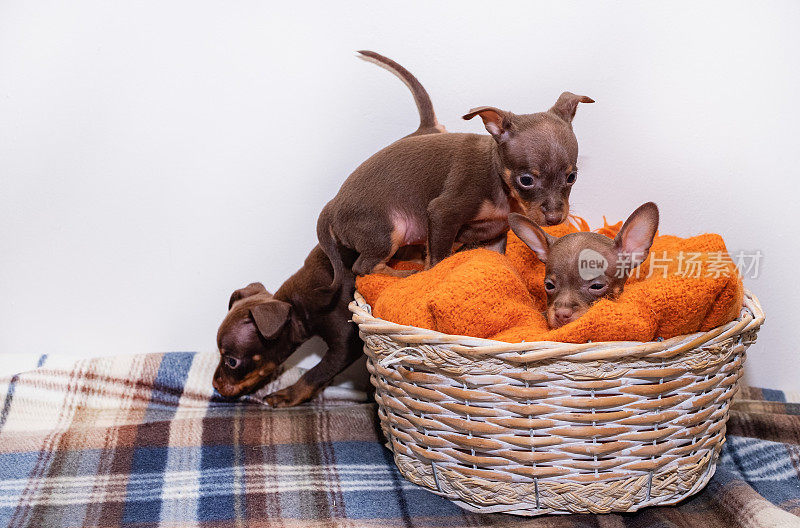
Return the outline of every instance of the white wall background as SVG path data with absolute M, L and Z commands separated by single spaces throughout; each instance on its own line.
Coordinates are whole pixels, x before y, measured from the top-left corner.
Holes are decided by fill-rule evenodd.
M 748 359 L 748 381 L 756 385 L 797 390 L 800 378 L 798 296 L 798 181 L 800 74 L 798 70 L 800 6 L 797 2 L 721 3 L 615 3 L 363 2 L 165 1 L 117 2 L 78 0 L 67 2 L 0 0 L 0 352 L 99 354 L 211 349 L 231 291 L 257 279 L 274 289 L 298 267 L 315 241 L 316 214 L 352 170 L 373 152 L 416 128 L 416 111 L 404 85 L 383 70 L 354 58 L 354 49 L 380 50 L 415 72 L 432 95 L 440 120 L 452 131 L 480 131 L 480 124 L 458 119 L 470 106 L 494 105 L 522 113 L 547 109 L 563 89 L 589 95 L 598 103 L 580 106 L 574 125 L 581 145 L 581 175 L 573 194 L 573 210 L 597 225 L 604 215 L 619 220 L 645 200 L 656 200 L 662 209 L 662 232 L 689 235 L 707 231 L 723 233 L 731 250 L 762 250 L 762 274 L 747 283 L 762 299 L 769 318 Z

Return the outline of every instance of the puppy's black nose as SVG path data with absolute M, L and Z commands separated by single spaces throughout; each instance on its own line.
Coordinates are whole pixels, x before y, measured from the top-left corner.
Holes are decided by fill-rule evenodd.
M 558 224 L 562 222 L 562 215 L 560 211 L 548 211 L 544 213 L 545 221 L 546 225 L 551 226 L 549 225 L 554 225 Z

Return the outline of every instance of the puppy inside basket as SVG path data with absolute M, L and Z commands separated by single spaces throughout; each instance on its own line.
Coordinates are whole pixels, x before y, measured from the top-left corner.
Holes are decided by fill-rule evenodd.
M 655 236 L 659 210 L 650 202 L 637 209 L 624 224 L 619 222 L 592 231 L 583 219 L 573 216 L 568 223 L 540 229 L 522 217 L 512 217 L 505 256 L 483 248 L 458 252 L 431 269 L 403 278 L 377 274 L 357 278 L 357 290 L 372 307 L 373 316 L 392 322 L 454 334 L 509 342 L 554 341 L 577 343 L 604 341 L 651 341 L 711 329 L 736 319 L 743 305 L 743 285 L 721 235 L 707 234 L 686 238 L 667 235 Z M 581 276 L 581 259 L 587 268 L 596 265 Z

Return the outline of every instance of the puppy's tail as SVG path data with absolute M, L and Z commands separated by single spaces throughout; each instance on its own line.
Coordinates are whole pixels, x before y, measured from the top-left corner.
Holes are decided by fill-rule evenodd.
M 375 52 L 367 50 L 361 50 L 357 52 L 362 59 L 376 64 L 391 72 L 403 81 L 408 87 L 412 93 L 420 116 L 420 124 L 418 129 L 411 136 L 435 133 L 441 133 L 446 132 L 446 128 L 438 123 L 431 100 L 427 92 L 415 76 L 402 66 L 390 59 Z
M 322 211 L 318 219 L 317 226 L 317 233 L 319 244 L 331 263 L 333 273 L 332 284 L 318 289 L 331 293 L 339 289 L 347 272 L 344 261 L 340 245 L 332 233 L 329 209 L 327 205 Z

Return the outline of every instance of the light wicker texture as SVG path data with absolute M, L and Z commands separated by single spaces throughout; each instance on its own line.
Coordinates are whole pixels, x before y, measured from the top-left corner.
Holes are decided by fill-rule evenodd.
M 372 316 L 370 307 L 358 292 L 350 307 L 363 339 L 383 432 L 399 469 L 406 478 L 473 511 L 535 515 L 557 513 L 599 513 L 633 511 L 646 506 L 673 504 L 703 488 L 713 474 L 724 439 L 729 407 L 741 374 L 746 350 L 754 341 L 765 316 L 756 297 L 747 290 L 740 318 L 713 330 L 655 342 L 611 342 L 575 344 L 553 342 L 507 343 L 447 334 L 388 322 Z

